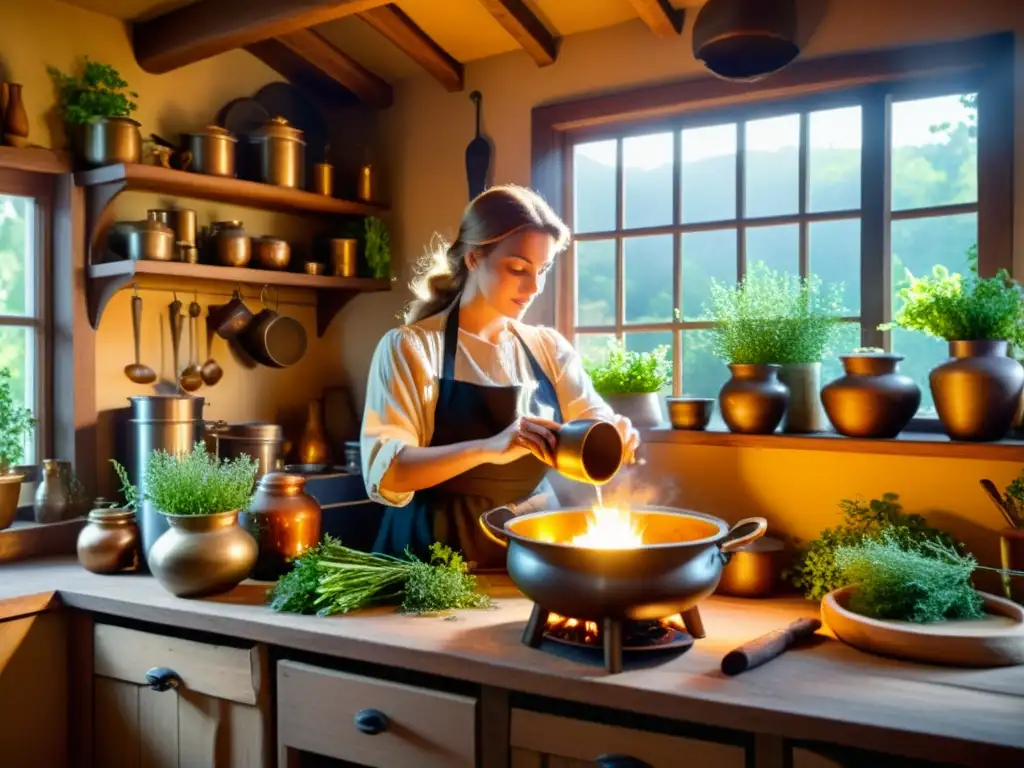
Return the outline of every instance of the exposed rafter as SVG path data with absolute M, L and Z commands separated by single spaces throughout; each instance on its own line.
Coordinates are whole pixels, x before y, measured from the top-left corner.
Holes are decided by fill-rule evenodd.
M 389 4 L 358 14 L 360 18 L 421 66 L 451 93 L 463 90 L 463 66 L 420 29 L 399 7 L 393 4 Z
M 668 0 L 630 0 L 642 20 L 655 34 L 661 37 L 671 37 L 681 34 L 684 21 L 684 10 L 674 8 Z
M 390 107 L 393 101 L 393 92 L 389 84 L 348 56 L 315 31 L 303 29 L 246 46 L 248 51 L 290 81 L 322 91 L 329 89 L 332 85 L 341 86 L 364 102 L 380 109 Z
M 195 3 L 144 21 L 133 23 L 132 35 L 135 57 L 141 68 L 150 73 L 164 73 L 203 59 L 274 37 L 288 34 L 335 19 L 355 14 L 383 5 L 385 0 L 237 0 L 201 0 Z
M 558 40 L 545 26 L 533 11 L 521 0 L 479 0 L 483 5 L 498 22 L 540 66 L 550 65 L 556 60 L 558 52 Z

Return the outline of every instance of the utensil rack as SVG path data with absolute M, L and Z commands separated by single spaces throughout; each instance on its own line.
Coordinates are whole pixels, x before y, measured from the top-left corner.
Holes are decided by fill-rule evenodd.
M 300 190 L 233 178 L 225 178 L 143 164 L 114 164 L 104 167 L 75 173 L 75 185 L 85 189 L 87 270 L 86 286 L 89 321 L 92 328 L 97 329 L 106 305 L 119 290 L 140 277 L 159 277 L 202 282 L 257 284 L 314 291 L 316 296 L 318 337 L 323 335 L 333 318 L 354 296 L 361 293 L 390 290 L 390 281 L 385 279 L 335 277 L 282 271 L 172 262 L 123 260 L 105 261 L 106 249 L 97 243 L 112 219 L 111 202 L 124 191 L 141 191 L 213 201 L 290 214 L 321 216 L 379 216 L 389 211 L 388 206 L 349 201 Z

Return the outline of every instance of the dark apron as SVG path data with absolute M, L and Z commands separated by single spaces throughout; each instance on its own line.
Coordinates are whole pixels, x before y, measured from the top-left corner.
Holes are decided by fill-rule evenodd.
M 410 503 L 402 507 L 387 507 L 374 548 L 377 553 L 401 555 L 407 548 L 420 559 L 429 560 L 429 546 L 436 540 L 462 552 L 475 571 L 505 570 L 506 551 L 483 534 L 478 521 L 481 514 L 496 507 L 522 500 L 535 493 L 550 467 L 530 454 L 508 464 L 482 464 L 433 487 L 417 491 Z M 444 331 L 443 364 L 434 416 L 434 430 L 430 445 L 438 446 L 489 438 L 499 433 L 515 420 L 521 387 L 486 386 L 455 380 L 455 357 L 458 349 L 459 307 L 457 302 L 447 318 Z M 561 412 L 553 385 L 521 337 L 516 334 L 528 360 L 537 384 L 531 403 L 531 414 L 546 406 L 553 410 L 552 420 L 561 423 Z

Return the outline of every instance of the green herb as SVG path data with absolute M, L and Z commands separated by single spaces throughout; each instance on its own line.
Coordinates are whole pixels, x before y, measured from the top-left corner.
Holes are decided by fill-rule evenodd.
M 22 459 L 24 448 L 24 440 L 36 426 L 31 410 L 15 403 L 12 388 L 12 374 L 8 368 L 0 368 L 0 474 L 5 474 Z
M 135 91 L 126 91 L 128 84 L 113 66 L 89 60 L 85 57 L 82 79 L 65 74 L 53 66 L 46 68 L 57 86 L 62 113 L 65 122 L 73 125 L 90 123 L 100 118 L 129 116 L 138 107 L 133 100 L 139 96 Z
M 1000 269 L 994 277 L 981 279 L 977 272 L 977 248 L 973 245 L 968 253 L 970 268 L 967 275 L 952 272 L 940 265 L 934 265 L 931 276 L 916 278 L 907 270 L 907 277 L 910 284 L 898 292 L 904 303 L 897 312 L 893 322 L 878 326 L 882 331 L 897 327 L 918 332 L 947 341 L 964 340 L 997 340 L 1008 341 L 1019 347 L 1024 339 L 1024 295 L 1005 269 Z
M 671 381 L 672 364 L 667 361 L 668 345 L 657 346 L 653 351 L 644 353 L 626 350 L 623 344 L 615 339 L 608 343 L 605 354 L 585 360 L 585 369 L 598 393 L 603 395 L 616 394 L 637 394 L 658 392 Z
M 783 577 L 803 592 L 807 599 L 819 601 L 828 593 L 849 583 L 836 561 L 836 551 L 841 547 L 852 547 L 877 538 L 884 531 L 888 531 L 895 541 L 908 546 L 930 540 L 959 550 L 958 545 L 948 533 L 929 526 L 921 515 L 904 513 L 897 494 L 887 493 L 880 499 L 872 499 L 866 504 L 860 501 L 844 500 L 839 504 L 845 518 L 839 526 L 823 530 L 816 539 L 799 548 L 793 565 L 783 572 Z
M 374 277 L 380 279 L 389 278 L 391 274 L 391 258 L 389 233 L 383 221 L 376 217 L 371 216 L 364 218 L 365 246 L 365 254 L 368 265 Z
M 715 324 L 712 328 L 712 349 L 715 355 L 731 364 L 807 363 L 820 361 L 825 355 L 845 312 L 841 302 L 842 285 L 832 285 L 826 293 L 821 293 L 821 280 L 814 275 L 806 278 L 770 269 L 762 262 L 755 262 L 739 285 L 712 279 L 710 304 L 704 309 Z
M 476 582 L 462 556 L 438 542 L 431 545 L 431 559 L 428 564 L 416 558 L 407 550 L 404 558 L 363 552 L 343 546 L 338 539 L 326 534 L 322 542 L 295 560 L 291 570 L 279 579 L 268 594 L 271 610 L 327 616 L 385 603 L 399 603 L 403 612 L 411 614 L 436 613 L 455 609 L 491 607 L 490 597 L 476 591 Z
M 171 515 L 210 515 L 228 511 L 246 509 L 251 502 L 259 462 L 244 454 L 233 459 L 223 459 L 207 452 L 203 442 L 195 442 L 191 452 L 175 454 L 162 450 L 154 450 L 145 464 L 144 475 L 146 491 L 144 497 L 161 513 Z M 129 480 L 126 470 L 116 460 L 110 459 L 122 484 L 121 490 L 129 508 L 137 508 L 144 498 Z

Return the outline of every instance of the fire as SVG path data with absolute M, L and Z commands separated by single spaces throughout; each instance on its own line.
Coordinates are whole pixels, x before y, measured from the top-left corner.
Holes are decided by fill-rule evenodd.
M 601 630 L 597 622 L 567 617 L 551 612 L 547 618 L 546 629 L 548 634 L 576 643 L 596 647 L 603 643 Z M 686 633 L 686 628 L 681 616 L 677 614 L 656 621 L 636 623 L 645 627 L 641 630 L 634 630 L 624 639 L 637 645 L 657 645 L 659 638 L 665 638 L 664 631 Z
M 595 506 L 586 531 L 570 540 L 571 545 L 596 549 L 623 549 L 636 548 L 643 545 L 643 533 L 630 511 L 612 507 Z

